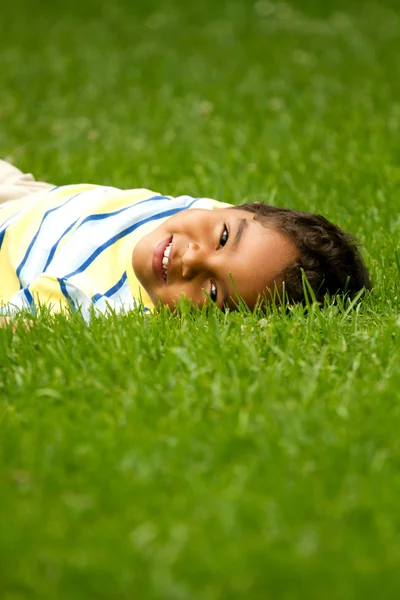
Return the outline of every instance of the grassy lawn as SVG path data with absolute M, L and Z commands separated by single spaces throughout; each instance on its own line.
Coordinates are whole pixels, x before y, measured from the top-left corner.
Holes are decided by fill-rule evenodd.
M 229 600 L 238 599 L 307 600 L 398 599 L 400 586 L 400 260 L 400 9 L 395 1 L 307 0 L 278 4 L 268 0 L 202 0 L 72 1 L 51 5 L 45 0 L 16 0 L 1 7 L 0 67 L 0 156 L 56 184 L 86 182 L 155 189 L 163 193 L 213 197 L 236 204 L 258 200 L 321 213 L 360 237 L 375 289 L 355 311 L 340 306 L 270 315 L 197 313 L 178 318 L 164 312 L 148 317 L 135 313 L 85 325 L 77 319 L 42 317 L 31 330 L 0 328 L 0 596 L 2 600 L 159 600 Z

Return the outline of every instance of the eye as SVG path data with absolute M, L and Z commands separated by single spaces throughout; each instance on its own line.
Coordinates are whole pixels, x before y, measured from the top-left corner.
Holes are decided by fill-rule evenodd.
M 226 244 L 228 240 L 229 236 L 229 231 L 226 225 L 224 225 L 223 231 L 220 238 L 220 246 L 218 247 L 224 247 Z
M 213 282 L 211 282 L 210 297 L 213 302 L 216 302 L 217 300 L 217 288 Z

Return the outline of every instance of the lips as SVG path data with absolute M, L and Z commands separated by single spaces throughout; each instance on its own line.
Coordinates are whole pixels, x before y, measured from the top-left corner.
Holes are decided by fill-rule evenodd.
M 165 280 L 162 265 L 162 261 L 164 254 L 165 250 L 172 240 L 172 237 L 169 237 L 158 244 L 154 250 L 152 260 L 152 269 L 154 274 L 159 281 L 164 284 L 166 283 Z

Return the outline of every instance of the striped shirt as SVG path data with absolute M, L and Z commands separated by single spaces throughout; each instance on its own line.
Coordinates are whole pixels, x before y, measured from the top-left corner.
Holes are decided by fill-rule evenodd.
M 167 219 L 180 211 L 195 208 L 209 209 L 230 206 L 210 199 L 182 196 L 174 198 L 157 194 L 147 189 L 121 190 L 116 188 L 85 184 L 58 187 L 7 203 L 0 208 L 0 314 L 7 315 L 26 309 L 34 311 L 36 306 L 45 305 L 53 311 L 80 310 L 85 319 L 89 320 L 91 314 L 105 314 L 111 309 L 118 312 L 127 311 L 135 307 L 140 300 L 148 311 L 153 307 L 151 300 L 135 276 L 132 265 L 132 252 L 137 242 Z

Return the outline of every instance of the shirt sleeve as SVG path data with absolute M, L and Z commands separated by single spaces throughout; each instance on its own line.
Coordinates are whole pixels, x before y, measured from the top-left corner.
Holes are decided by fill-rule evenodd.
M 84 290 L 68 280 L 42 274 L 36 278 L 27 286 L 18 291 L 8 302 L 0 308 L 0 315 L 13 315 L 23 310 L 27 310 L 33 312 L 40 306 L 45 306 L 49 309 L 51 313 L 64 313 L 80 311 L 85 320 L 89 321 L 93 304 L 91 296 Z
M 26 287 L 18 291 L 7 304 L 0 306 L 0 315 L 5 316 L 14 315 L 23 310 L 34 312 L 41 306 L 45 306 L 52 313 L 64 313 L 79 312 L 86 322 L 89 322 L 92 315 L 102 315 L 106 316 L 116 312 L 127 312 L 134 309 L 137 304 L 130 291 L 128 281 L 124 277 L 124 283 L 115 295 L 106 295 L 96 294 L 92 295 L 89 291 L 65 278 L 59 278 L 43 274 L 36 278 Z M 147 312 L 149 308 L 143 308 Z

